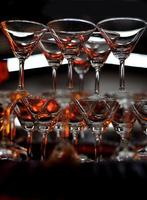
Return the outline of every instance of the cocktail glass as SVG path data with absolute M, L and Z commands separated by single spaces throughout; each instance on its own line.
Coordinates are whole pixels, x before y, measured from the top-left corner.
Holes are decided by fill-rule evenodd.
M 24 85 L 24 63 L 27 58 L 31 55 L 37 45 L 37 44 L 42 36 L 48 29 L 46 26 L 40 23 L 32 21 L 20 20 L 9 20 L 7 21 L 2 21 L 0 24 L 2 30 L 7 39 L 14 54 L 19 60 L 19 79 L 18 88 L 16 88 L 20 91 L 24 91 L 25 90 Z
M 100 91 L 100 71 L 108 57 L 110 53 L 110 48 L 105 39 L 100 32 L 93 32 L 87 41 L 84 43 L 83 48 L 83 49 L 88 56 L 92 66 L 95 70 L 95 94 L 99 95 Z
M 115 112 L 118 107 L 118 103 L 113 98 L 109 98 L 100 96 L 93 95 L 86 98 L 82 98 L 78 100 L 79 99 L 75 98 L 73 100 L 79 109 L 79 110 L 85 121 L 90 132 L 94 135 L 95 139 L 95 160 L 98 161 L 99 161 L 101 156 L 99 156 L 97 151 L 101 142 L 102 138 L 102 133 L 104 133 L 107 129 L 110 123 L 112 122 L 113 118 Z
M 60 107 L 54 97 L 48 96 L 42 96 L 41 94 L 37 95 L 36 94 L 34 95 L 29 95 L 22 98 L 18 101 L 15 107 L 15 111 L 18 118 L 23 129 L 26 130 L 27 134 L 27 140 L 28 148 L 27 146 L 28 153 L 28 157 L 32 159 L 34 155 L 33 156 L 32 149 L 32 143 L 33 135 L 36 131 L 40 133 L 42 138 L 41 141 L 41 160 L 44 160 L 46 157 L 46 150 L 47 136 L 48 134 L 52 129 L 56 123 L 56 116 L 58 116 L 58 113 L 60 109 Z
M 134 49 L 139 40 L 146 28 L 146 21 L 136 18 L 123 17 L 119 18 L 111 18 L 100 21 L 96 24 L 99 30 L 102 34 L 106 40 L 111 49 L 111 50 L 115 57 L 119 59 L 120 65 L 120 83 L 119 92 L 124 91 L 126 90 L 125 81 L 125 61 Z

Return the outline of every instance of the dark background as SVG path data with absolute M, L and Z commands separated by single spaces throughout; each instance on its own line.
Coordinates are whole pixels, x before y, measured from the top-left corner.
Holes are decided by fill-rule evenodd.
M 101 19 L 109 17 L 121 16 L 125 16 L 140 17 L 146 19 L 147 17 L 146 9 L 147 7 L 147 1 L 145 0 L 35 0 L 5 0 L 1 9 L 0 16 L 0 20 L 8 19 L 13 18 L 23 18 L 40 21 L 44 23 L 46 23 L 51 19 L 63 17 L 75 17 L 86 18 L 93 21 L 94 22 L 96 22 Z

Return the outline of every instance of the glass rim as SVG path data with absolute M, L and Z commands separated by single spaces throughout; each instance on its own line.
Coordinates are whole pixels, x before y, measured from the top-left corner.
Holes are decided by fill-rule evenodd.
M 111 18 L 107 18 L 99 21 L 99 23 L 98 21 L 96 25 L 99 27 L 99 25 L 100 25 L 105 22 L 116 20 L 129 20 L 141 22 L 145 24 L 146 27 L 147 25 L 147 21 L 144 20 L 144 19 L 132 17 L 113 17 Z
M 12 19 L 8 20 L 4 20 L 0 22 L 0 24 L 5 23 L 5 22 L 8 23 L 16 22 L 19 23 L 25 23 L 23 22 L 32 24 L 41 25 L 43 28 L 44 26 L 44 29 L 48 30 L 48 26 L 40 22 L 35 21 L 31 20 L 26 20 L 22 19 L 24 20 L 18 19 Z
M 88 20 L 83 19 L 79 18 L 60 18 L 58 19 L 52 20 L 47 23 L 47 25 L 49 28 L 50 30 L 50 25 L 57 22 L 63 22 L 67 21 L 74 22 L 74 21 L 86 23 L 93 26 L 94 27 L 86 31 L 60 31 L 60 30 L 56 32 L 64 33 L 68 33 L 67 32 L 72 34 L 75 33 L 84 33 L 90 31 L 95 32 L 93 31 L 97 29 L 96 24 Z

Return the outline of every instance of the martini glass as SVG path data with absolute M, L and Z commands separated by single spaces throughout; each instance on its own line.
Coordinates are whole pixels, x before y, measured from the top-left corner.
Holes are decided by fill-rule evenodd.
M 89 37 L 96 28 L 95 24 L 89 21 L 84 20 L 80 19 L 69 18 L 65 18 L 63 19 L 59 19 L 51 21 L 48 24 L 49 29 L 55 39 L 57 43 L 57 44 L 63 53 L 65 58 L 68 60 L 68 88 L 71 89 L 73 88 L 73 61 L 76 56 L 79 55 L 81 48 L 84 42 L 88 40 Z
M 55 99 L 54 97 L 41 95 L 42 94 L 34 95 L 31 94 L 20 99 L 19 99 L 15 107 L 15 111 L 18 118 L 23 129 L 26 130 L 27 134 L 27 140 L 28 148 L 27 146 L 28 153 L 28 157 L 31 158 L 33 157 L 32 149 L 32 145 L 33 135 L 36 131 L 40 133 L 42 137 L 41 144 L 41 160 L 44 160 L 46 157 L 46 149 L 47 137 L 48 133 L 52 130 L 52 127 L 54 127 L 58 118 L 58 114 L 60 110 L 60 107 L 58 103 Z
M 52 36 L 50 32 L 46 32 L 40 40 L 39 43 L 39 45 L 42 51 L 48 62 L 49 67 L 53 68 L 52 69 L 53 88 L 54 93 L 56 93 L 56 72 L 58 68 L 62 63 L 63 59 L 63 55 L 61 51 L 58 47 L 56 41 L 55 43 L 55 39 Z
M 100 152 L 100 145 L 102 138 L 102 133 L 106 132 L 107 129 L 110 123 L 112 122 L 113 118 L 115 112 L 118 107 L 118 103 L 113 98 L 109 98 L 102 96 L 100 96 L 95 94 L 88 97 L 79 99 L 79 101 L 77 98 L 73 98 L 74 103 L 76 104 L 79 109 L 79 110 L 85 121 L 90 132 L 94 135 L 95 139 L 95 160 L 98 161 L 100 160 L 100 156 L 98 156 L 98 148 Z
M 2 21 L 0 24 L 2 30 L 7 39 L 14 54 L 19 60 L 19 79 L 18 88 L 16 88 L 20 91 L 24 91 L 25 90 L 24 85 L 24 64 L 25 60 L 29 57 L 37 45 L 37 44 L 42 36 L 47 30 L 47 27 L 44 25 L 40 23 L 32 21 L 20 20 L 10 20 L 6 21 Z
M 139 40 L 145 30 L 146 26 L 146 22 L 144 20 L 136 18 L 123 17 L 121 18 L 112 18 L 103 20 L 97 23 L 97 26 L 99 30 L 102 34 L 106 40 L 112 51 L 115 57 L 119 59 L 120 65 L 120 84 L 119 91 L 121 92 L 126 90 L 125 83 L 125 61 L 132 51 L 134 50 L 135 46 Z
M 86 53 L 88 56 L 91 62 L 92 67 L 95 69 L 95 94 L 99 95 L 100 91 L 100 71 L 108 57 L 110 53 L 110 48 L 107 43 L 105 39 L 100 32 L 93 32 L 88 40 L 84 43 L 84 47 L 83 48 Z

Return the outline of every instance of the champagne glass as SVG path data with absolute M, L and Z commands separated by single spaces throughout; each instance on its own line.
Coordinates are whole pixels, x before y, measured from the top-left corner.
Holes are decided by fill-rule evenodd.
M 46 32 L 40 40 L 39 43 L 39 45 L 42 51 L 48 62 L 49 67 L 52 67 L 52 72 L 53 86 L 53 90 L 55 94 L 56 92 L 56 72 L 58 68 L 62 63 L 63 59 L 63 55 L 61 51 L 58 47 L 56 41 L 55 43 L 55 39 L 52 36 L 50 32 Z
M 82 49 L 79 55 L 75 57 L 75 59 L 73 61 L 73 66 L 74 70 L 79 76 L 80 83 L 79 84 L 79 90 L 81 93 L 84 89 L 84 77 L 85 75 L 89 70 L 91 66 L 90 60 L 89 59 L 87 55 L 83 50 L 84 49 Z
M 59 19 L 51 21 L 48 24 L 49 29 L 55 39 L 57 43 L 57 44 L 63 53 L 65 58 L 68 60 L 68 88 L 71 89 L 73 88 L 73 61 L 76 56 L 79 55 L 81 48 L 84 42 L 88 40 L 88 39 L 91 34 L 96 28 L 95 24 L 89 21 L 84 20 L 80 19 L 69 18 L 65 18 L 63 19 Z
M 146 28 L 146 23 L 144 20 L 136 18 L 123 17 L 119 18 L 111 18 L 103 20 L 97 23 L 97 26 L 99 30 L 102 34 L 106 40 L 111 49 L 111 50 L 115 57 L 119 59 L 120 65 L 120 84 L 119 91 L 121 92 L 126 90 L 125 83 L 125 61 L 130 54 L 134 49 L 136 45 Z
M 44 25 L 40 23 L 32 21 L 20 20 L 10 20 L 6 21 L 2 21 L 0 24 L 2 30 L 7 39 L 14 54 L 19 60 L 19 79 L 18 88 L 16 88 L 20 91 L 24 91 L 25 90 L 24 85 L 24 64 L 25 60 L 29 57 L 36 47 L 39 40 L 42 36 L 47 30 L 47 27 Z
M 95 94 L 99 95 L 100 93 L 100 71 L 104 64 L 110 53 L 110 48 L 107 43 L 105 39 L 100 32 L 93 32 L 88 40 L 84 43 L 84 47 L 83 48 L 87 55 L 88 55 L 91 62 L 92 67 L 95 69 Z

